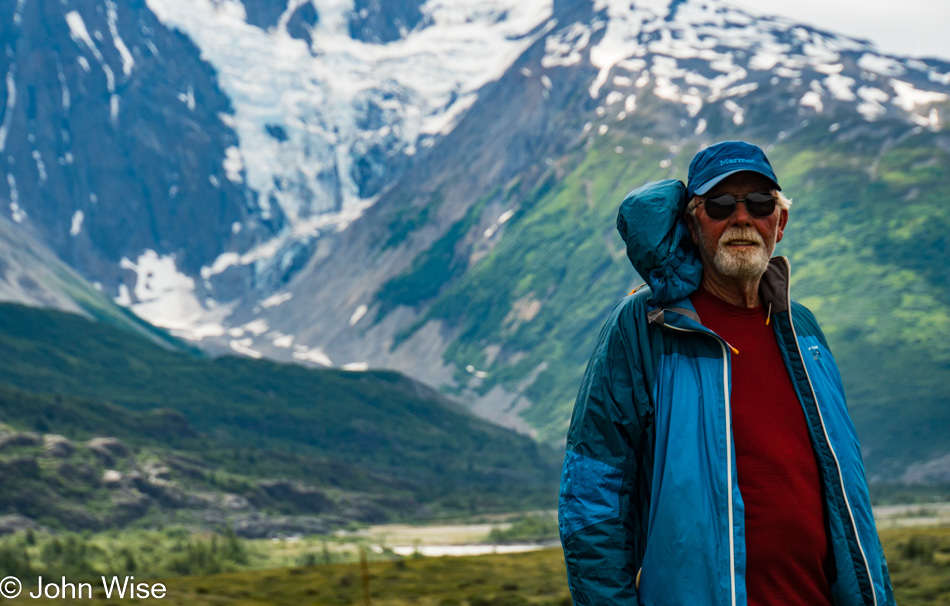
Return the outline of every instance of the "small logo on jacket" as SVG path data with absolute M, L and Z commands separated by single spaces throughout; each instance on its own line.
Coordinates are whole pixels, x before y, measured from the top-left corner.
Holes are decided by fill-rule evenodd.
M 814 360 L 817 361 L 821 359 L 821 354 L 819 346 L 809 346 L 808 349 L 812 355 Z

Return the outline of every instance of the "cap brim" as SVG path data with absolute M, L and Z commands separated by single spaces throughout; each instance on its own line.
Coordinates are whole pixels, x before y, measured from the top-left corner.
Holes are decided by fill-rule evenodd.
M 762 171 L 752 168 L 746 167 L 719 175 L 701 185 L 694 190 L 694 195 L 703 195 L 707 193 L 720 182 L 732 175 L 742 172 L 753 172 L 761 175 L 767 178 L 777 190 L 781 191 L 781 187 L 773 180 L 771 176 Z

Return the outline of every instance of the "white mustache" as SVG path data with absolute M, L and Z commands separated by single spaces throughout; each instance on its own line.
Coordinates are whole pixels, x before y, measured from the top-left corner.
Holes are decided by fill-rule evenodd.
M 729 227 L 724 231 L 719 240 L 719 244 L 722 245 L 730 241 L 737 240 L 744 240 L 756 243 L 758 245 L 764 246 L 764 241 L 759 233 L 754 229 L 750 227 Z

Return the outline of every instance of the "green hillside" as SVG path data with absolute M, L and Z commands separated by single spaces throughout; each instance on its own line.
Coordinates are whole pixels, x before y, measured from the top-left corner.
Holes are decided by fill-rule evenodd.
M 909 464 L 947 454 L 950 444 L 950 271 L 943 257 L 948 246 L 950 149 L 946 128 L 938 133 L 899 122 L 868 123 L 849 115 L 841 125 L 817 118 L 801 122 L 775 140 L 753 140 L 767 148 L 785 192 L 794 199 L 789 226 L 776 254 L 789 255 L 793 270 L 792 296 L 814 310 L 839 361 L 870 475 L 880 481 L 896 479 Z M 482 379 L 461 372 L 457 377 L 481 394 L 498 384 L 516 392 L 525 377 L 539 373 L 525 394 L 533 403 L 524 416 L 550 444 L 563 440 L 579 381 L 599 329 L 610 310 L 639 280 L 631 266 L 614 224 L 621 198 L 644 182 L 669 177 L 684 179 L 690 158 L 699 149 L 700 137 L 651 131 L 651 106 L 638 107 L 636 120 L 610 124 L 609 134 L 589 137 L 552 165 L 540 185 L 526 192 L 516 180 L 492 196 L 504 206 L 517 208 L 498 246 L 442 291 L 418 326 L 431 319 L 443 319 L 460 334 L 446 352 L 448 361 L 487 372 Z M 701 141 L 734 138 L 733 124 L 711 124 Z M 427 265 L 420 260 L 398 281 L 411 282 L 411 272 Z M 470 253 L 461 237 L 454 244 L 458 256 Z
M 74 441 L 104 436 L 117 438 L 133 450 L 135 471 L 141 475 L 144 462 L 155 456 L 184 476 L 198 476 L 204 490 L 211 484 L 255 502 L 262 480 L 289 479 L 316 488 L 351 492 L 371 501 L 382 518 L 438 515 L 442 511 L 520 508 L 550 503 L 556 493 L 557 455 L 529 439 L 476 418 L 433 391 L 392 371 L 353 372 L 312 370 L 293 365 L 234 358 L 204 359 L 166 350 L 127 332 L 68 314 L 0 304 L 0 346 L 5 352 L 5 362 L 0 368 L 0 421 L 16 430 L 60 434 Z M 104 472 L 82 448 L 67 461 L 46 458 L 36 437 L 19 437 L 0 448 L 0 465 L 14 461 L 39 461 L 15 477 L 55 496 L 53 484 L 71 481 L 63 466 L 87 465 L 90 477 Z M 308 506 L 292 507 L 293 499 L 306 500 L 309 489 L 292 489 L 284 500 L 268 485 L 264 508 L 280 509 L 282 500 L 292 502 L 287 514 L 307 512 Z M 0 505 L 7 507 L 18 498 L 16 487 L 5 483 Z M 321 513 L 341 515 L 345 507 L 322 507 Z M 77 487 L 77 505 L 93 493 Z M 355 496 L 343 497 L 336 502 L 353 504 Z

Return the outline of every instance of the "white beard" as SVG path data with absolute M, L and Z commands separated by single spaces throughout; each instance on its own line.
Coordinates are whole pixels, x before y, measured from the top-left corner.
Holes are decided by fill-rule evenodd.
M 729 227 L 722 234 L 716 247 L 715 253 L 711 260 L 714 267 L 720 275 L 746 279 L 750 278 L 757 279 L 763 275 L 775 246 L 774 242 L 766 243 L 758 232 L 752 228 L 745 228 Z M 737 250 L 729 248 L 724 243 L 739 239 L 755 242 L 759 245 L 751 250 Z M 700 230 L 700 244 L 705 251 L 709 250 Z

